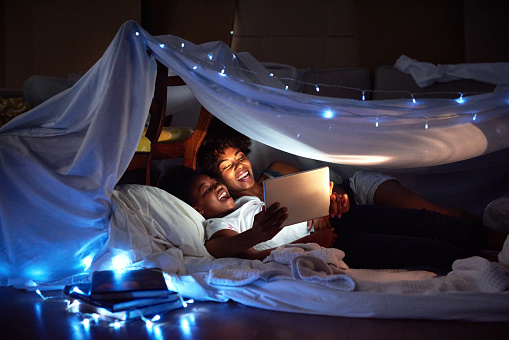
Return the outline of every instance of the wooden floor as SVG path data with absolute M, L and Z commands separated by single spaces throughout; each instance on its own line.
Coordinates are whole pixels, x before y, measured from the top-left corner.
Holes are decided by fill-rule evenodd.
M 117 329 L 103 325 L 97 325 L 92 322 L 86 328 L 78 316 L 65 312 L 65 300 L 59 292 L 44 292 L 45 296 L 55 296 L 44 300 L 35 293 L 17 290 L 11 287 L 0 289 L 0 339 L 12 340 L 25 339 L 130 339 L 239 339 L 243 340 L 258 339 L 279 339 L 304 340 L 317 339 L 323 340 L 336 339 L 460 339 L 464 340 L 477 339 L 509 339 L 509 323 L 478 323 L 450 321 L 402 320 L 391 320 L 348 318 L 277 312 L 249 307 L 234 303 L 196 302 L 185 308 L 174 310 L 167 313 L 149 330 L 141 320 L 132 321 Z

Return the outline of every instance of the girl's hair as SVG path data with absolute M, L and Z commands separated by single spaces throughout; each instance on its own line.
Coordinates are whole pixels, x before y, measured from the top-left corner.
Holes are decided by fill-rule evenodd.
M 157 187 L 158 187 L 166 191 L 192 206 L 195 204 L 193 196 L 190 189 L 194 183 L 199 174 L 198 172 L 190 168 L 183 166 L 177 166 L 167 170 L 160 176 L 158 180 Z
M 248 155 L 250 151 L 251 141 L 248 137 L 230 128 L 225 130 L 224 128 L 219 131 L 212 132 L 207 134 L 200 147 L 197 156 L 197 164 L 202 172 L 212 177 L 217 176 L 218 170 L 215 166 L 217 162 L 224 153 L 224 150 L 229 147 L 239 149 L 246 155 Z

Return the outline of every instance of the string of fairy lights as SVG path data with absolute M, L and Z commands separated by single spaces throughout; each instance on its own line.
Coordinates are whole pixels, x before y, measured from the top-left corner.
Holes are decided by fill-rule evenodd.
M 80 307 L 81 303 L 79 299 L 74 297 L 69 296 L 65 301 L 66 305 L 65 310 L 69 313 L 73 314 L 80 318 L 82 324 L 85 330 L 89 330 L 92 325 L 101 326 L 105 325 L 114 329 L 118 329 L 128 323 L 141 320 L 149 331 L 154 331 L 153 327 L 157 322 L 161 320 L 161 316 L 165 313 L 171 310 L 170 309 L 154 315 L 153 313 L 145 315 L 145 310 L 149 310 L 151 305 L 145 306 L 141 308 L 135 308 L 129 309 L 129 312 L 139 313 L 139 317 L 135 318 L 130 318 L 125 320 L 119 319 L 109 313 L 101 314 L 101 311 L 88 313 L 81 311 Z M 183 308 L 187 308 L 189 304 L 194 303 L 194 299 L 185 299 L 179 292 L 177 288 L 172 282 L 172 278 L 169 274 L 162 272 L 169 292 L 174 292 Z M 129 267 L 131 263 L 125 254 L 121 253 L 112 258 L 112 266 L 114 271 L 119 273 L 130 270 Z M 84 292 L 79 288 L 79 284 L 88 281 L 88 275 L 86 275 L 87 279 L 77 283 L 69 291 L 75 293 L 79 296 L 86 296 L 89 294 Z M 54 299 L 54 296 L 46 296 L 37 288 L 35 292 L 43 301 Z M 84 273 L 87 274 L 90 265 L 88 256 L 82 262 L 85 267 Z M 80 276 L 83 274 L 77 274 Z
M 228 77 L 234 80 L 246 84 L 245 80 L 234 75 L 235 71 L 244 74 L 249 73 L 259 78 L 268 77 L 279 80 L 284 87 L 284 91 L 292 92 L 288 83 L 296 84 L 313 88 L 317 94 L 324 88 L 337 88 L 359 92 L 359 101 L 366 101 L 366 93 L 387 93 L 396 94 L 407 96 L 413 105 L 411 109 L 417 108 L 420 98 L 424 97 L 431 98 L 438 95 L 457 98 L 449 99 L 460 105 L 468 102 L 466 96 L 484 94 L 487 92 L 450 92 L 440 91 L 418 92 L 412 92 L 400 90 L 384 90 L 364 89 L 334 84 L 314 83 L 288 77 L 278 77 L 272 72 L 261 72 L 239 67 L 234 65 L 222 66 L 219 67 L 213 63 L 215 57 L 212 53 L 208 52 L 200 45 L 192 45 L 201 49 L 206 57 L 199 59 L 195 54 L 187 53 L 185 41 L 178 44 L 167 44 L 151 41 L 157 46 L 162 49 L 170 49 L 175 52 L 185 54 L 189 60 L 195 60 L 196 64 L 192 68 L 193 71 L 206 65 L 210 69 L 216 69 L 220 77 Z M 447 114 L 433 115 L 428 114 L 417 116 L 414 109 L 412 115 L 399 115 L 381 114 L 374 115 L 365 113 L 359 114 L 343 108 L 339 109 L 333 109 L 326 107 L 319 103 L 315 103 L 316 107 L 320 107 L 321 117 L 328 119 L 343 115 L 371 120 L 375 127 L 380 127 L 385 119 L 422 119 L 425 130 L 429 128 L 431 119 L 447 119 L 459 117 L 465 117 L 474 123 L 478 118 L 479 112 L 474 110 L 471 112 L 448 112 Z M 233 51 L 231 57 L 234 61 L 237 57 Z M 291 100 L 295 100 L 293 96 L 285 96 Z M 259 86 L 254 83 L 251 83 L 252 86 Z M 140 35 L 139 31 L 134 34 Z

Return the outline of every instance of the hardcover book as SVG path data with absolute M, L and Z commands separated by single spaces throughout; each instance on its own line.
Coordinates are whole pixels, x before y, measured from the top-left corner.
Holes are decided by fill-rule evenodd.
M 72 311 L 87 314 L 96 313 L 105 318 L 115 319 L 124 321 L 139 318 L 142 316 L 146 317 L 147 316 L 183 307 L 183 306 L 180 300 L 155 304 L 142 307 L 132 307 L 124 310 L 116 311 L 112 311 L 87 302 L 82 300 L 81 299 L 79 305 Z
M 96 313 L 114 319 L 125 320 L 182 307 L 182 302 L 177 293 L 168 290 L 162 271 L 157 269 L 143 269 L 120 272 L 110 271 L 98 271 L 92 274 L 91 282 L 69 285 L 64 288 L 64 293 L 69 296 L 71 300 L 78 300 L 77 311 L 84 313 Z
M 90 299 L 95 300 L 107 300 L 112 299 L 116 300 L 149 297 L 161 297 L 167 295 L 173 294 L 167 287 L 162 271 L 158 268 L 143 268 L 143 269 L 123 271 L 122 272 L 112 271 L 98 271 L 93 273 L 91 282 L 90 293 Z

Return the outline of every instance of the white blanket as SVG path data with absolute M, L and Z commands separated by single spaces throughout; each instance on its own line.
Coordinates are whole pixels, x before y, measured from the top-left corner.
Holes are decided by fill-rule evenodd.
M 260 279 L 268 281 L 279 279 L 288 279 L 301 280 L 337 289 L 350 291 L 354 289 L 355 285 L 352 279 L 345 275 L 346 264 L 342 260 L 345 254 L 340 250 L 323 248 L 315 244 L 300 244 L 298 245 L 284 245 L 277 248 L 264 261 L 233 258 L 216 259 L 212 264 L 212 268 L 209 272 L 209 284 L 216 285 L 229 285 L 234 286 L 247 284 Z
M 489 63 L 467 64 L 443 65 L 435 65 L 430 63 L 417 61 L 406 56 L 402 55 L 396 62 L 394 67 L 403 72 L 410 74 L 418 85 L 424 88 L 432 85 L 436 82 L 448 82 L 463 79 L 470 79 L 497 85 L 509 85 L 509 63 Z
M 343 290 L 354 290 L 363 291 L 401 293 L 417 292 L 422 293 L 445 292 L 480 292 L 493 293 L 506 291 L 509 287 L 509 269 L 498 263 L 491 262 L 480 257 L 475 257 L 459 260 L 453 263 L 452 271 L 445 276 L 437 276 L 433 273 L 424 271 L 349 269 L 342 260 L 344 253 L 340 250 L 322 248 L 315 244 L 298 244 L 278 247 L 264 262 L 229 258 L 215 260 L 209 273 L 208 282 L 213 285 L 228 285 L 235 286 L 247 284 L 259 279 L 269 281 L 277 279 L 290 279 L 301 280 Z

